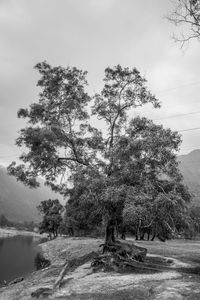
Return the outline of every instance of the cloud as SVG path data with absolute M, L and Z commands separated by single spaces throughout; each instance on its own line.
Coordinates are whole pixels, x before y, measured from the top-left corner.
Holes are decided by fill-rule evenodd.
M 3 26 L 7 26 L 7 29 L 12 29 L 16 30 L 16 27 L 22 29 L 23 29 L 23 26 L 29 22 L 29 18 L 27 13 L 28 13 L 24 6 L 19 4 L 21 1 L 16 2 L 15 0 L 1 0 L 0 5 L 0 25 Z
M 102 1 L 96 0 L 89 0 L 88 2 L 91 10 L 96 13 L 104 13 L 108 11 L 113 8 L 113 7 L 116 2 L 116 0 L 100 0 Z
M 91 93 L 100 90 L 105 67 L 119 64 L 130 67 L 137 67 L 148 80 L 148 86 L 158 97 L 163 103 L 163 108 L 159 110 L 154 110 L 148 107 L 141 110 L 142 113 L 151 118 L 167 117 L 168 115 L 200 109 L 199 104 L 194 102 L 198 100 L 199 90 L 198 85 L 184 87 L 169 91 L 162 91 L 197 81 L 200 76 L 200 69 L 198 65 L 199 57 L 199 43 L 192 42 L 184 54 L 170 39 L 172 26 L 163 17 L 169 10 L 169 1 L 152 0 L 146 1 L 128 0 L 124 1 L 118 0 L 41 0 L 0 0 L 0 45 L 1 49 L 0 56 L 0 128 L 6 127 L 6 131 L 1 128 L 0 133 L 3 144 L 7 142 L 8 148 L 1 148 L 4 153 L 15 151 L 10 143 L 17 135 L 17 130 L 25 124 L 16 119 L 16 111 L 21 107 L 26 107 L 31 103 L 37 101 L 38 90 L 36 84 L 39 77 L 33 66 L 40 61 L 47 60 L 51 65 L 73 65 L 88 71 L 89 89 Z M 174 129 L 187 128 L 198 125 L 198 115 L 192 117 L 162 120 L 163 124 Z M 197 132 L 192 134 L 184 134 L 184 138 L 190 145 L 197 144 L 199 136 Z

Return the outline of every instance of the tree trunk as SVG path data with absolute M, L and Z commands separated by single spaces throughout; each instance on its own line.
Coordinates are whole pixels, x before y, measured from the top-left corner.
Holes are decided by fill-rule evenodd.
M 73 227 L 69 227 L 68 232 L 70 236 L 74 236 L 74 231 Z
M 140 231 L 141 221 L 139 218 L 136 231 L 136 240 L 138 240 Z
M 155 238 L 157 233 L 157 227 L 155 223 L 153 230 L 152 231 L 152 236 L 151 241 L 154 241 Z
M 106 229 L 105 244 L 110 244 L 115 243 L 115 233 L 114 235 L 115 227 L 115 221 L 113 220 L 109 220 L 107 224 Z
M 147 234 L 147 241 L 149 241 L 150 237 L 151 229 L 148 229 Z
M 119 234 L 119 225 L 117 223 L 116 228 L 116 238 L 118 238 Z
M 145 234 L 144 233 L 140 235 L 140 240 L 144 240 L 144 236 Z
M 145 230 L 144 229 L 140 229 L 140 240 L 144 240 L 145 232 Z
M 121 239 L 125 240 L 126 238 L 126 231 L 125 226 L 122 225 L 121 234 Z

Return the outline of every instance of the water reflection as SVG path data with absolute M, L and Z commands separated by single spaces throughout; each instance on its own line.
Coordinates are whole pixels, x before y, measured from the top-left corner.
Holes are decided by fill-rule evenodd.
M 41 252 L 40 248 L 33 240 L 33 236 L 16 236 L 14 237 L 0 238 L 0 285 L 2 285 L 4 281 L 8 282 L 18 277 L 23 276 L 35 270 L 35 266 L 34 263 L 37 253 Z

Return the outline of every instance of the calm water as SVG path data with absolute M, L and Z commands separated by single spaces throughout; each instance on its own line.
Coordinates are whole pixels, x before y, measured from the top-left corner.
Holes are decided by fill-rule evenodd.
M 35 243 L 32 236 L 16 236 L 13 237 L 0 238 L 0 287 L 4 279 L 8 282 L 18 277 L 22 277 L 31 272 L 35 270 L 34 260 L 38 252 L 41 252 L 41 248 Z

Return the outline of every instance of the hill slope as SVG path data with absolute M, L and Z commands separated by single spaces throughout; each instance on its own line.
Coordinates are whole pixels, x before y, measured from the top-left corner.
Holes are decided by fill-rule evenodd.
M 27 221 L 39 221 L 41 217 L 38 213 L 37 208 L 36 208 L 42 200 L 45 200 L 50 198 L 54 199 L 56 198 L 60 198 L 58 194 L 52 193 L 50 189 L 41 184 L 41 187 L 37 189 L 30 189 L 21 183 L 16 181 L 16 180 L 13 176 L 9 176 L 6 171 L 5 167 L 0 167 L 0 214 L 4 214 L 9 220 L 14 221 L 20 222 Z
M 200 206 L 200 151 L 199 149 L 193 151 L 186 155 L 182 155 L 177 158 L 180 162 L 179 168 L 184 178 L 184 180 L 187 185 L 194 196 L 193 203 Z

